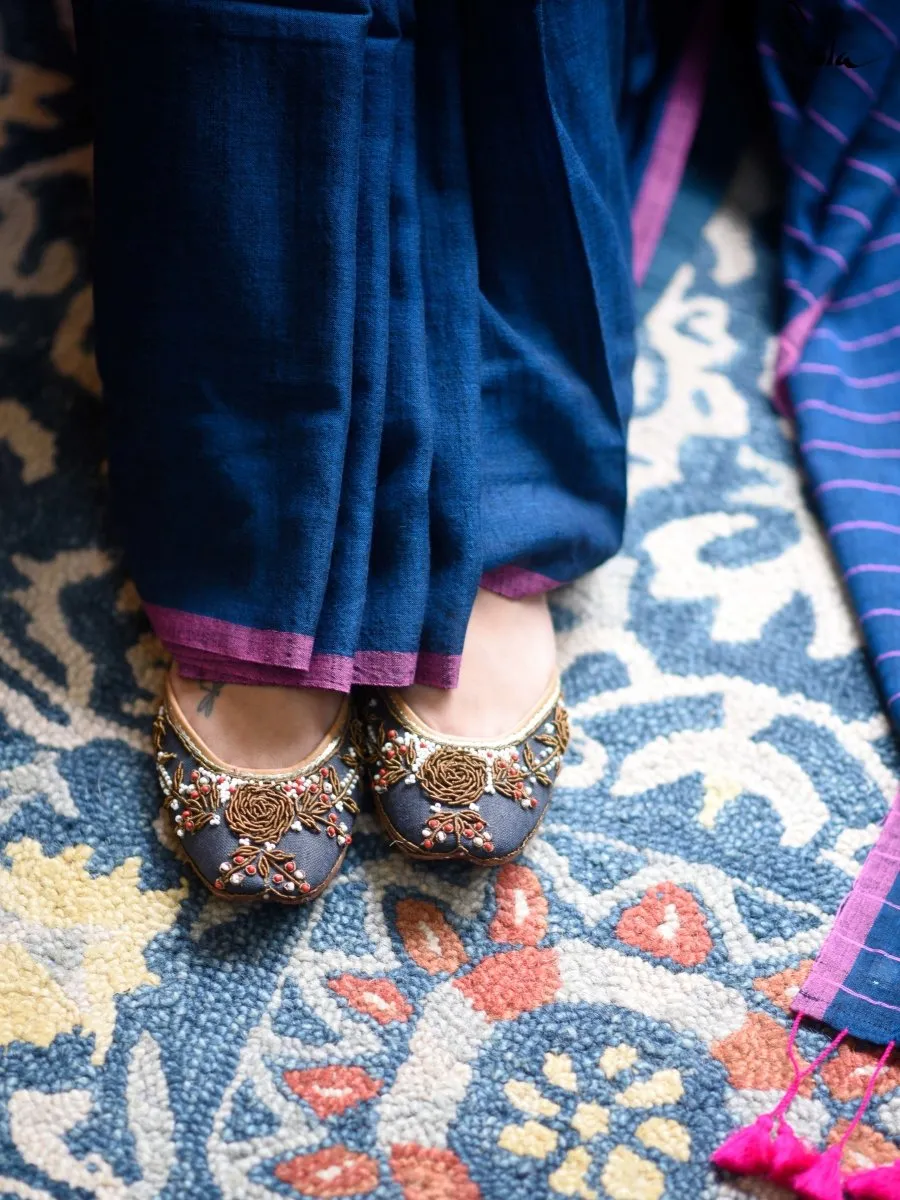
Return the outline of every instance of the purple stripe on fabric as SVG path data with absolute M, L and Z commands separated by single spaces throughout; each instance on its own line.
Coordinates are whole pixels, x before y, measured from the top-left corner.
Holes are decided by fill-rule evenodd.
M 896 459 L 900 458 L 900 449 L 886 449 L 882 450 L 857 446 L 839 441 L 833 441 L 822 439 L 812 439 L 799 445 L 801 452 L 816 450 L 843 453 L 855 457 L 875 460 Z
M 788 278 L 784 280 L 784 286 L 789 290 L 800 296 L 803 299 L 811 306 L 819 304 L 820 300 L 808 289 L 797 280 L 792 278 Z
M 812 299 L 812 303 L 804 310 L 791 319 L 782 330 L 779 337 L 775 377 L 774 404 L 784 416 L 790 415 L 790 400 L 787 387 L 787 379 L 800 361 L 807 342 L 823 313 L 828 302 L 829 293 L 818 300 Z
M 839 910 L 831 933 L 828 937 L 810 974 L 793 1003 L 794 1011 L 822 1020 L 839 990 L 843 989 L 859 955 L 853 943 L 865 943 L 896 878 L 896 871 L 878 855 L 869 853 L 850 894 Z M 877 843 L 881 850 L 891 853 L 900 850 L 900 811 L 896 798 Z
M 822 194 L 826 194 L 828 189 L 823 182 L 810 172 L 792 160 L 787 160 L 790 168 L 798 178 Z
M 848 264 L 844 256 L 830 246 L 815 243 L 811 236 L 803 231 L 792 226 L 785 224 L 782 229 L 787 235 L 799 241 L 812 252 L 831 259 L 845 271 L 848 269 Z
M 825 328 L 815 331 L 811 336 L 817 338 L 824 338 L 831 341 L 842 350 L 851 352 L 884 344 L 900 337 L 900 325 L 865 336 L 858 339 L 844 340 L 839 338 L 831 329 Z
M 868 946 L 863 943 L 858 943 L 854 942 L 849 938 L 842 934 L 835 932 L 835 936 L 838 936 L 856 946 L 858 950 L 863 951 L 887 958 L 892 961 L 900 962 L 900 956 L 893 955 L 882 949 Z
M 886 126 L 896 131 L 900 132 L 900 121 L 881 111 L 877 110 L 872 110 L 870 116 Z
M 855 457 L 875 460 L 900 459 L 900 449 L 887 449 L 883 450 L 861 447 L 846 443 L 821 439 L 812 439 L 799 445 L 801 452 L 807 452 L 815 450 L 843 453 Z
M 872 223 L 869 217 L 861 211 L 851 206 L 840 204 L 829 204 L 826 210 L 836 215 L 842 215 L 854 220 L 864 228 L 870 232 L 872 228 Z
M 187 677 L 218 681 L 233 684 L 306 687 L 348 692 L 352 686 L 405 687 L 414 683 L 445 689 L 455 687 L 458 682 L 460 661 L 458 656 L 419 653 L 360 651 L 353 657 L 325 654 L 313 654 L 308 671 L 293 670 L 267 664 L 245 662 L 208 655 L 184 653 L 176 655 L 180 672 Z
M 513 565 L 500 567 L 484 573 L 480 580 L 480 587 L 511 599 L 517 599 L 550 591 L 564 585 L 548 576 Z
M 848 579 L 859 574 L 900 574 L 900 565 L 881 563 L 865 563 L 855 565 L 845 571 L 843 577 Z
M 708 0 L 701 9 L 674 77 L 632 212 L 632 268 L 635 282 L 640 285 L 645 279 L 679 188 L 701 114 L 714 34 L 718 23 L 719 5 L 713 0 Z
M 864 1001 L 877 1007 L 884 1008 L 891 1011 L 900 1012 L 900 1006 L 891 1004 L 884 1001 L 878 1000 L 849 988 L 844 985 L 839 985 L 839 990 L 853 997 Z
M 840 300 L 832 301 L 829 307 L 831 311 L 842 311 L 864 305 L 872 301 L 897 293 L 900 289 L 900 278 L 888 283 L 882 284 L 868 290 Z
M 846 0 L 847 6 L 852 9 L 861 13 L 874 25 L 893 46 L 898 47 L 898 38 L 894 33 L 881 19 L 871 12 L 858 0 Z
M 892 650 L 890 651 L 886 651 L 878 655 L 875 659 L 875 666 L 886 660 L 900 657 L 900 650 Z M 900 857 L 896 860 L 900 863 Z
M 896 245 L 900 245 L 900 233 L 894 233 L 872 241 L 863 245 L 862 249 L 862 253 L 869 254 Z
M 840 367 L 831 364 L 815 363 L 800 364 L 796 369 L 797 373 L 829 375 L 839 377 L 844 384 L 850 388 L 859 389 L 877 388 L 900 382 L 900 370 L 879 375 L 863 377 L 855 377 L 847 375 Z
M 842 145 L 846 145 L 849 139 L 840 129 L 811 107 L 809 106 L 805 109 L 805 113 L 818 125 Z
M 760 41 L 757 44 L 758 51 L 765 56 L 776 60 L 780 57 L 777 52 L 770 44 Z
M 897 692 L 888 697 L 887 703 L 888 707 L 889 707 L 898 700 L 900 700 L 900 692 Z
M 854 490 L 865 490 L 889 494 L 900 495 L 900 486 L 880 483 L 874 481 L 855 478 L 835 479 L 826 481 L 816 486 L 814 491 L 817 495 L 828 491 L 845 489 Z
M 900 609 L 885 607 L 868 610 L 860 615 L 860 621 L 862 622 L 879 617 L 889 616 L 894 617 L 900 617 Z
M 845 521 L 831 526 L 827 531 L 830 536 L 843 532 L 862 529 L 866 529 L 895 534 L 900 534 L 900 526 L 876 520 L 857 519 Z
M 770 100 L 769 104 L 772 109 L 798 121 L 801 119 L 800 114 L 796 108 L 786 102 L 778 100 Z
M 843 76 L 851 81 L 871 99 L 874 99 L 875 95 L 873 88 L 869 85 L 867 81 L 861 77 L 856 69 L 851 70 L 843 66 L 838 67 Z
M 884 169 L 874 164 L 852 157 L 848 157 L 844 160 L 847 165 L 856 170 L 878 179 L 894 188 L 897 188 L 897 180 L 893 175 Z
M 811 399 L 802 401 L 795 406 L 795 411 L 799 412 L 808 409 L 816 409 L 854 422 L 868 424 L 887 424 L 900 422 L 900 410 L 895 410 L 885 413 L 874 413 L 862 412 L 845 408 L 822 400 Z M 835 372 L 841 376 L 842 371 Z
M 309 635 L 257 629 L 210 617 L 145 603 L 144 608 L 157 636 L 170 648 L 176 647 L 208 652 L 243 661 L 263 663 L 303 670 L 308 667 L 313 647 L 313 638 Z

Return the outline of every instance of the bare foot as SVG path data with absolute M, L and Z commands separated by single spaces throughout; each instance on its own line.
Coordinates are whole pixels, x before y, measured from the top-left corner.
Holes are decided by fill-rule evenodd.
M 444 734 L 485 739 L 499 739 L 514 731 L 543 697 L 556 671 L 556 648 L 550 612 L 545 595 L 513 600 L 479 589 L 469 623 L 462 656 L 459 686 L 451 691 L 416 685 L 403 690 L 402 695 L 416 714 L 431 727 Z
M 300 761 L 318 746 L 337 716 L 344 698 L 341 693 L 326 690 L 283 687 L 235 685 L 184 679 L 174 668 L 170 676 L 172 689 L 189 725 L 216 756 L 231 764 L 264 770 L 287 768 Z

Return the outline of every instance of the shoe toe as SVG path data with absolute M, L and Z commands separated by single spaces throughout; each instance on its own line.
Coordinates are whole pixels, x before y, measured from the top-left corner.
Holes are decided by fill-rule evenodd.
M 465 746 L 460 739 L 442 740 L 440 735 L 422 725 L 408 709 L 389 695 L 372 699 L 366 710 L 371 778 L 378 815 L 393 843 L 410 855 L 426 858 L 464 858 L 481 864 L 494 864 L 517 856 L 534 834 L 546 813 L 568 740 L 568 717 L 556 692 L 517 735 L 505 744 L 479 742 Z
M 224 898 L 300 903 L 316 897 L 336 874 L 351 842 L 360 789 L 360 777 L 354 753 L 340 737 L 303 766 L 288 773 L 265 773 L 256 777 L 213 761 L 200 750 L 164 704 L 153 727 L 156 766 L 166 808 L 183 851 L 205 885 Z

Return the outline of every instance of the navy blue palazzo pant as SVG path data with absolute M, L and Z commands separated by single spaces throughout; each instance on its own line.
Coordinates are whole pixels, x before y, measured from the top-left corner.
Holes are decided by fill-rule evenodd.
M 95 342 L 112 423 L 111 480 L 128 561 L 150 619 L 186 674 L 221 680 L 348 688 L 354 683 L 455 685 L 468 616 L 479 584 L 512 597 L 553 588 L 604 562 L 619 546 L 625 503 L 625 439 L 633 350 L 628 183 L 618 118 L 631 33 L 621 0 L 79 0 L 78 35 L 92 96 L 96 131 Z

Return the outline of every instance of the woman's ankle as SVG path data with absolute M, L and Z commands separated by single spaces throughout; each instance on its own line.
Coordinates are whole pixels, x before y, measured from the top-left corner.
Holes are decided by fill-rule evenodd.
M 260 769 L 279 769 L 300 761 L 314 750 L 328 731 L 341 709 L 344 695 L 330 690 L 230 684 L 185 678 L 173 667 L 170 678 L 173 693 L 188 723 L 214 754 L 230 763 Z
M 549 607 L 544 594 L 513 600 L 479 589 L 469 624 L 461 661 L 459 686 L 451 691 L 416 685 L 404 690 L 405 699 L 422 720 L 446 735 L 499 739 L 514 730 L 542 698 L 556 671 L 556 647 Z

